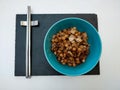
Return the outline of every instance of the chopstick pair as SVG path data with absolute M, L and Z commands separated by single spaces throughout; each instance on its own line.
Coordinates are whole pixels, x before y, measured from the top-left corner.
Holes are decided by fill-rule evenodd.
M 29 5 L 27 8 L 27 21 L 21 21 L 20 24 L 22 26 L 26 26 L 26 78 L 30 78 L 31 76 L 31 26 L 37 26 L 38 24 L 38 20 L 32 21 L 31 20 L 31 8 Z

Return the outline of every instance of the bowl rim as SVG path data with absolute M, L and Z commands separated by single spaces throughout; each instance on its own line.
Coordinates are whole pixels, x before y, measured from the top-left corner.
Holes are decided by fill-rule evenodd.
M 81 18 L 75 17 L 67 17 L 69 18 L 64 18 L 57 21 L 53 24 L 52 23 L 52 27 L 51 25 L 47 32 L 44 39 L 44 46 L 43 44 L 44 48 L 43 46 L 44 50 L 44 53 L 47 60 L 51 67 L 58 72 L 65 75 L 70 76 L 79 76 L 85 74 L 90 71 L 96 66 L 100 59 L 102 51 L 102 43 L 99 33 L 98 33 L 96 28 L 88 21 Z M 81 73 L 77 74 L 71 74 L 65 73 L 57 69 L 55 69 L 57 68 L 53 66 L 49 60 L 47 56 L 47 54 L 45 48 L 45 42 L 48 34 L 53 27 L 57 24 L 65 20 L 69 20 L 70 19 L 80 20 L 90 25 L 96 33 L 98 36 L 100 43 L 100 53 L 98 57 L 98 61 L 97 59 L 94 65 L 91 66 L 93 67 L 91 67 L 87 70 Z

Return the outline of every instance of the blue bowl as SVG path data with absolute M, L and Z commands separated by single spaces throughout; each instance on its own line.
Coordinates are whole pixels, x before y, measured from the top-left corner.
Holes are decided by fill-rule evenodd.
M 101 40 L 99 35 L 95 27 L 87 21 L 79 18 L 72 17 L 70 18 L 66 18 L 56 22 L 56 23 L 52 25 L 46 34 L 44 41 L 44 52 L 47 60 L 50 65 L 57 71 L 65 75 L 74 76 L 76 76 L 84 74 L 88 72 L 94 68 L 98 62 L 101 55 L 102 47 Z M 59 63 L 56 57 L 52 51 L 51 50 L 51 40 L 53 35 L 57 33 L 61 30 L 68 28 L 70 28 L 71 27 L 77 27 L 77 29 L 81 32 L 86 32 L 88 36 L 88 42 L 90 45 L 90 51 L 88 56 L 87 57 L 85 62 L 75 67 L 71 67 L 66 65 L 61 65 L 63 64 Z

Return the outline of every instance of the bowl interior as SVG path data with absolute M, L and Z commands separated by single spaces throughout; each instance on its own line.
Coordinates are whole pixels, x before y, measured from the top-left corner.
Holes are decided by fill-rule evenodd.
M 46 35 L 44 41 L 44 52 L 47 59 L 50 65 L 57 71 L 63 74 L 73 76 L 84 74 L 91 70 L 98 62 L 101 54 L 101 42 L 100 37 L 95 28 L 88 22 L 82 19 L 78 18 L 65 18 L 67 19 L 63 19 L 57 22 L 51 26 Z M 77 27 L 77 29 L 81 32 L 86 32 L 88 36 L 88 42 L 90 45 L 90 51 L 85 62 L 75 67 L 70 67 L 66 65 L 62 65 L 62 64 L 58 62 L 56 57 L 51 50 L 51 40 L 53 35 L 66 28 L 70 28 L 71 27 Z

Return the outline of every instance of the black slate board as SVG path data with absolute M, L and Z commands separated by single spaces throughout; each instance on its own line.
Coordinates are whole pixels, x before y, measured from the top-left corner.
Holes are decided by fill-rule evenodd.
M 32 27 L 32 75 L 36 76 L 41 75 L 62 75 L 53 69 L 48 63 L 45 57 L 43 49 L 43 44 L 45 35 L 48 30 L 52 24 L 53 24 L 57 21 L 64 18 L 71 17 L 76 17 L 84 19 L 88 21 L 92 24 L 98 29 L 97 16 L 96 14 L 32 14 L 32 20 L 38 20 L 39 22 L 39 26 L 35 27 Z M 16 17 L 16 36 L 15 53 L 15 76 L 25 76 L 25 53 L 26 31 L 26 27 L 24 27 L 20 26 L 20 21 L 22 21 L 26 20 L 26 15 L 24 14 L 17 14 Z M 86 74 L 84 75 L 99 75 L 100 73 L 100 69 L 99 62 L 96 66 L 96 67 Z

